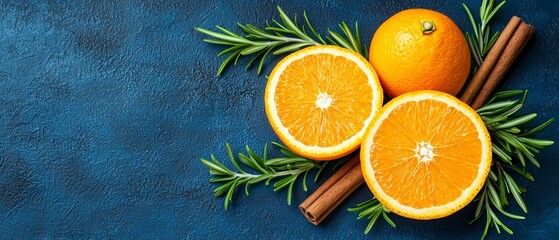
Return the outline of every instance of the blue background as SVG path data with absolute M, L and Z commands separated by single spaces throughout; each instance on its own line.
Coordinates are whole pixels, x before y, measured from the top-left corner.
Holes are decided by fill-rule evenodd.
M 342 21 L 360 21 L 362 39 L 368 44 L 376 28 L 389 16 L 405 8 L 424 7 L 440 11 L 451 17 L 463 31 L 472 31 L 460 1 L 360 1 L 356 0 L 296 1 L 221 0 L 187 1 L 23 1 L 0 1 L 0 235 L 4 238 L 172 238 L 323 239 L 372 238 L 377 239 L 479 239 L 485 219 L 468 226 L 474 212 L 471 206 L 447 218 L 433 221 L 416 221 L 393 216 L 398 228 L 393 229 L 381 220 L 369 236 L 362 235 L 368 221 L 356 221 L 356 214 L 343 210 L 371 197 L 369 190 L 363 185 L 319 226 L 312 225 L 300 214 L 297 207 L 331 172 L 326 172 L 317 184 L 310 184 L 309 193 L 296 186 L 293 206 L 286 205 L 286 191 L 273 192 L 271 186 L 253 186 L 250 198 L 239 192 L 231 209 L 224 212 L 222 198 L 214 198 L 207 168 L 199 160 L 213 154 L 225 161 L 224 143 L 229 142 L 236 153 L 242 151 L 245 144 L 260 150 L 265 143 L 278 140 L 268 124 L 263 107 L 263 90 L 274 61 L 270 61 L 261 77 L 243 67 L 231 68 L 220 77 L 215 76 L 222 59 L 215 56 L 222 48 L 202 42 L 204 36 L 193 29 L 198 26 L 211 29 L 217 24 L 233 30 L 237 21 L 262 26 L 266 20 L 279 17 L 275 7 L 280 4 L 290 16 L 305 10 L 320 33 L 335 27 Z M 559 117 L 558 76 L 559 3 L 553 0 L 508 2 L 495 19 L 495 29 L 502 29 L 513 14 L 536 26 L 536 34 L 506 76 L 500 89 L 528 89 L 530 93 L 525 111 L 541 113 L 536 120 L 540 123 L 552 117 Z M 516 233 L 511 236 L 490 231 L 489 238 L 545 239 L 559 236 L 558 147 L 553 145 L 538 155 L 543 168 L 529 167 L 536 179 L 535 183 L 520 181 L 529 191 L 523 196 L 529 209 L 524 222 L 501 218 Z M 538 137 L 558 141 L 559 124 L 555 123 Z M 470 7 L 477 10 L 480 0 L 465 0 Z M 509 211 L 521 213 L 514 205 Z

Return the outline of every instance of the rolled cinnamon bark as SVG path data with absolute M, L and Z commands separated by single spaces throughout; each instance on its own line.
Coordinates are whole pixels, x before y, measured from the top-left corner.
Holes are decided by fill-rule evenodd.
M 322 185 L 302 203 L 299 207 L 304 216 L 313 224 L 317 225 L 358 187 L 364 182 L 364 181 L 361 171 L 359 154 L 357 154 L 346 163 Z
M 517 29 L 499 58 L 493 69 L 491 71 L 481 90 L 471 105 L 472 109 L 477 109 L 484 105 L 492 93 L 514 61 L 518 56 L 533 34 L 535 30 L 533 26 L 522 22 Z
M 485 81 L 487 77 L 497 62 L 504 49 L 522 21 L 519 17 L 513 16 L 485 58 L 482 64 L 473 77 L 463 92 L 460 98 L 461 101 L 469 105 L 474 99 L 478 93 Z

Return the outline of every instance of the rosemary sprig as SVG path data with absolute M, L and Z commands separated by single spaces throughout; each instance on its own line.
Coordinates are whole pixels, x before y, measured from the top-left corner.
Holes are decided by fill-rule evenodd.
M 302 176 L 303 191 L 307 191 L 306 178 L 310 171 L 316 168 L 317 172 L 314 179 L 315 183 L 319 175 L 328 162 L 320 162 L 304 158 L 297 155 L 286 147 L 278 143 L 272 143 L 285 156 L 277 158 L 267 159 L 267 145 L 264 146 L 262 155 L 257 154 L 246 145 L 246 155 L 241 153 L 238 154 L 239 163 L 233 154 L 228 143 L 226 149 L 231 162 L 235 168 L 232 170 L 228 168 L 211 154 L 211 161 L 205 159 L 201 159 L 202 163 L 210 169 L 210 174 L 215 175 L 209 181 L 222 184 L 214 189 L 214 196 L 220 196 L 225 194 L 224 207 L 227 211 L 230 201 L 232 203 L 236 188 L 244 184 L 245 194 L 249 197 L 249 185 L 263 182 L 268 186 L 271 180 L 280 179 L 273 184 L 274 191 L 278 191 L 287 187 L 287 203 L 291 205 L 293 187 L 298 178 Z M 257 173 L 252 173 L 245 171 L 241 166 L 250 168 Z
M 218 56 L 228 54 L 217 71 L 218 76 L 231 64 L 236 65 L 241 56 L 253 56 L 252 60 L 247 64 L 246 69 L 250 68 L 258 61 L 258 67 L 257 74 L 261 73 L 266 59 L 269 54 L 276 55 L 293 52 L 309 46 L 322 45 L 330 44 L 340 46 L 357 52 L 367 58 L 367 48 L 361 42 L 358 29 L 358 22 L 355 23 L 355 34 L 345 22 L 338 25 L 342 31 L 343 35 L 328 29 L 328 35 L 324 38 L 318 34 L 311 24 L 305 11 L 303 15 L 305 24 L 299 25 L 297 21 L 297 15 L 292 19 L 278 6 L 281 21 L 272 20 L 271 23 L 267 21 L 266 27 L 262 29 L 250 24 L 245 25 L 238 23 L 237 25 L 246 35 L 240 35 L 219 26 L 215 27 L 221 32 L 217 32 L 198 27 L 194 29 L 211 37 L 203 41 L 214 44 L 228 46 L 228 48 L 219 53 Z
M 354 208 L 349 208 L 348 211 L 353 212 L 358 212 L 359 214 L 357 219 L 359 220 L 365 218 L 369 219 L 369 223 L 365 229 L 364 234 L 368 234 L 380 216 L 382 215 L 384 219 L 388 224 L 394 228 L 396 227 L 395 223 L 390 219 L 387 213 L 391 212 L 385 207 L 374 197 L 366 201 L 359 204 Z
M 501 33 L 496 31 L 490 39 L 491 32 L 490 23 L 491 20 L 502 6 L 507 2 L 503 1 L 494 7 L 494 0 L 483 0 L 480 7 L 479 16 L 481 23 L 477 23 L 469 8 L 468 8 L 466 4 L 462 4 L 472 24 L 474 34 L 466 33 L 465 36 L 470 48 L 472 55 L 472 59 L 475 64 L 472 68 L 474 73 L 481 65 L 485 56 L 493 46 Z
M 477 111 L 484 121 L 492 139 L 494 157 L 489 176 L 486 180 L 485 185 L 476 198 L 477 204 L 473 222 L 480 218 L 485 209 L 486 223 L 482 238 L 483 239 L 486 235 L 490 226 L 494 226 L 499 234 L 501 229 L 510 234 L 514 233 L 498 217 L 497 212 L 512 219 L 524 219 L 523 216 L 510 213 L 503 209 L 509 205 L 510 194 L 522 210 L 527 214 L 527 208 L 521 195 L 526 190 L 518 185 L 511 175 L 507 171 L 511 170 L 529 180 L 534 181 L 533 176 L 526 171 L 526 159 L 537 167 L 541 167 L 534 155 L 541 149 L 554 143 L 553 141 L 533 138 L 535 134 L 543 130 L 553 122 L 553 118 L 530 130 L 520 130 L 521 126 L 527 124 L 538 115 L 534 113 L 518 116 L 514 116 L 524 105 L 528 91 L 516 90 L 497 92 L 488 103 Z M 518 99 L 510 99 L 516 97 Z

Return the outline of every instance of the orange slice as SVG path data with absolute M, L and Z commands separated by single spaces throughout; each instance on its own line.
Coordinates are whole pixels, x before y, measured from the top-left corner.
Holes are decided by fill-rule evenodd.
M 265 107 L 267 116 L 272 128 L 286 146 L 299 155 L 316 160 L 331 160 L 347 155 L 359 147 L 366 128 L 376 113 L 380 110 L 383 100 L 383 93 L 377 75 L 372 67 L 365 58 L 354 52 L 337 46 L 316 46 L 303 49 L 287 56 L 277 64 L 268 79 L 265 94 Z
M 456 98 L 448 94 L 430 90 L 402 94 L 385 105 L 374 119 L 365 134 L 361 149 L 361 163 L 363 175 L 368 186 L 379 201 L 391 211 L 405 217 L 417 219 L 431 219 L 445 217 L 457 211 L 472 201 L 483 185 L 490 169 L 492 153 L 490 136 L 482 120 L 473 109 Z

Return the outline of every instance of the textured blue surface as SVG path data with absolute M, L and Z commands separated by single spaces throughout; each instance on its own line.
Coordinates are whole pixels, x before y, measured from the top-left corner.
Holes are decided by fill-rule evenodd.
M 381 22 L 394 13 L 410 7 L 426 7 L 446 13 L 465 31 L 471 31 L 460 1 L 341 1 L 337 0 L 311 1 L 206 0 L 202 1 L 0 1 L 0 235 L 4 238 L 172 238 L 324 239 L 374 238 L 379 239 L 477 239 L 481 235 L 483 221 L 468 225 L 474 210 L 469 207 L 445 219 L 430 221 L 417 221 L 393 217 L 399 228 L 393 229 L 381 222 L 368 237 L 361 234 L 368 222 L 355 220 L 357 216 L 344 210 L 372 196 L 363 185 L 320 226 L 313 226 L 302 217 L 296 207 L 309 193 L 297 187 L 293 206 L 286 205 L 285 192 L 274 193 L 269 186 L 253 187 L 251 197 L 238 195 L 230 211 L 223 211 L 222 198 L 214 198 L 208 172 L 198 159 L 215 153 L 218 158 L 225 159 L 224 142 L 230 142 L 237 153 L 247 144 L 260 150 L 264 143 L 278 140 L 269 126 L 263 108 L 264 77 L 242 68 L 230 68 L 221 78 L 214 75 L 222 59 L 214 56 L 222 49 L 202 42 L 203 36 L 192 29 L 197 26 L 213 29 L 216 24 L 233 29 L 236 22 L 262 25 L 266 20 L 278 17 L 275 6 L 280 4 L 290 16 L 306 10 L 320 32 L 342 21 L 359 21 L 363 38 L 368 42 Z M 513 14 L 536 26 L 536 34 L 510 71 L 500 89 L 528 89 L 530 94 L 526 112 L 540 112 L 539 121 L 559 116 L 558 73 L 559 4 L 553 0 L 537 1 L 509 1 L 494 22 L 500 30 Z M 491 231 L 489 238 L 544 239 L 559 235 L 558 147 L 554 146 L 539 154 L 543 168 L 529 168 L 536 177 L 536 183 L 520 181 L 529 190 L 524 196 L 529 209 L 525 221 L 502 220 L 516 232 L 511 236 Z M 559 124 L 555 123 L 539 137 L 558 141 Z M 477 8 L 478 0 L 465 0 L 469 6 Z M 516 206 L 511 212 L 521 213 Z M 273 65 L 264 68 L 267 74 Z

